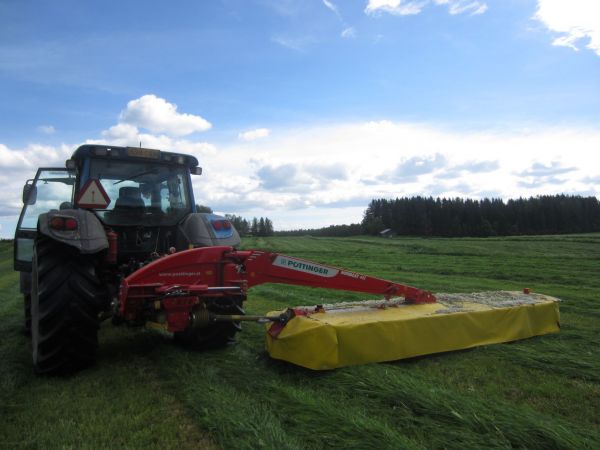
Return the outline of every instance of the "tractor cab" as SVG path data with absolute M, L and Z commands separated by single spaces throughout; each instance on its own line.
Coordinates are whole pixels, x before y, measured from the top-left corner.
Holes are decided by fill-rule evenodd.
M 77 206 L 94 210 L 102 222 L 108 226 L 121 227 L 141 226 L 148 227 L 167 227 L 174 226 L 195 210 L 190 174 L 201 173 L 197 159 L 191 156 L 164 152 L 157 150 L 138 148 L 125 148 L 98 146 L 82 146 L 66 164 L 76 169 L 79 174 L 78 191 L 75 198 Z
M 76 150 L 63 168 L 43 168 L 24 186 L 23 195 L 24 206 L 16 229 L 15 270 L 30 272 L 34 239 L 39 231 L 85 252 L 89 243 L 95 252 L 99 249 L 92 242 L 101 241 L 108 235 L 116 234 L 117 248 L 115 252 L 118 264 L 129 263 L 136 267 L 147 262 L 153 256 L 194 247 L 217 245 L 239 245 L 239 234 L 226 219 L 213 214 L 197 213 L 190 175 L 200 175 L 202 170 L 194 156 L 143 148 L 96 145 L 83 145 Z M 47 213 L 40 222 L 42 213 Z
M 81 146 L 66 164 L 76 170 L 78 181 L 74 195 L 75 208 L 85 208 L 94 212 L 105 227 L 109 227 L 118 235 L 118 262 L 133 261 L 137 264 L 145 262 L 153 254 L 166 254 L 171 247 L 181 251 L 189 246 L 178 229 L 180 223 L 196 211 L 190 175 L 202 172 L 195 157 L 146 148 L 95 146 Z

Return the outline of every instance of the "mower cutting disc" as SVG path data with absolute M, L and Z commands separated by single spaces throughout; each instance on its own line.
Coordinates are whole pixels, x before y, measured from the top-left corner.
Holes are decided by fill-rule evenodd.
M 324 370 L 359 364 L 388 361 L 485 345 L 512 341 L 559 331 L 559 318 L 558 299 L 540 294 L 501 291 L 466 294 L 436 294 L 439 303 L 421 304 L 408 304 L 398 301 L 360 302 L 325 305 L 323 310 L 294 317 L 276 333 L 266 333 L 266 346 L 271 357 L 287 361 L 313 370 Z M 276 325 L 268 323 L 267 330 Z

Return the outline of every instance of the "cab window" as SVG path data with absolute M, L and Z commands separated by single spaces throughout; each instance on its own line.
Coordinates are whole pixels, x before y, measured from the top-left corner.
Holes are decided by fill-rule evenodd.
M 95 159 L 91 161 L 89 177 L 93 179 L 98 179 L 110 199 L 109 205 L 104 209 L 96 211 L 103 221 L 110 225 L 131 225 L 138 224 L 161 225 L 173 225 L 177 223 L 191 211 L 191 205 L 188 182 L 189 176 L 189 169 L 184 166 L 173 166 L 151 163 L 133 161 Z
M 73 188 L 75 183 L 75 175 L 71 172 L 64 170 L 41 170 L 34 181 L 35 195 L 35 199 L 25 206 L 20 228 L 36 230 L 37 224 L 38 216 L 53 209 L 57 210 L 68 207 L 72 207 Z

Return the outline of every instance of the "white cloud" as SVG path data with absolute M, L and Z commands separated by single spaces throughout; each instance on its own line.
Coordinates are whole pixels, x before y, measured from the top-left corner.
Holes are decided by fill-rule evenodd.
M 470 12 L 470 15 L 477 15 L 482 14 L 487 11 L 488 7 L 486 3 L 480 1 L 472 0 L 434 0 L 437 5 L 448 5 L 449 14 L 454 15 L 461 14 L 465 12 Z
M 548 165 L 540 163 L 534 163 L 525 171 L 521 172 L 521 176 L 534 176 L 538 177 L 547 176 L 553 176 L 568 173 L 577 169 L 574 167 L 566 167 L 556 161 L 553 161 Z
M 418 156 L 414 156 L 400 162 L 395 169 L 388 173 L 387 173 L 385 178 L 393 182 L 412 182 L 417 181 L 418 176 L 426 174 L 433 173 L 437 170 L 444 167 L 447 163 L 446 157 L 438 153 L 424 157 Z
M 128 102 L 126 109 L 121 112 L 120 116 L 120 120 L 125 123 L 137 127 L 146 129 L 152 132 L 165 133 L 176 136 L 181 136 L 210 129 L 212 125 L 206 120 L 200 116 L 184 113 L 177 112 L 177 105 L 170 103 L 163 99 L 154 95 L 150 94 Z
M 346 27 L 341 33 L 341 37 L 347 39 L 355 38 L 356 36 L 356 30 L 352 27 Z
M 37 127 L 37 131 L 44 134 L 54 134 L 55 132 L 56 131 L 54 126 L 50 125 L 41 125 Z
M 441 172 L 436 175 L 438 179 L 459 179 L 474 173 L 487 173 L 496 171 L 500 168 L 498 161 L 492 160 L 474 160 L 455 165 L 450 165 Z
M 587 41 L 586 47 L 590 49 L 600 56 L 600 1 L 594 0 L 572 0 L 568 1 L 560 0 L 538 0 L 538 8 L 534 17 L 541 22 L 550 30 L 561 35 L 555 39 L 552 44 L 556 46 L 564 46 L 569 47 L 577 51 L 579 41 Z
M 282 165 L 274 166 L 267 164 L 262 166 L 256 170 L 256 175 L 259 181 L 259 187 L 268 190 L 276 190 L 282 192 L 291 192 L 300 194 L 309 191 L 316 192 L 325 190 L 333 183 L 339 180 L 346 180 L 348 176 L 346 168 L 340 164 L 334 164 L 312 163 L 308 164 L 300 163 L 287 163 Z
M 137 126 L 127 122 L 121 122 L 101 132 L 102 139 L 87 139 L 86 143 L 102 144 L 124 146 L 136 146 L 140 145 L 146 148 L 152 148 L 183 153 L 189 153 L 199 156 L 212 155 L 216 153 L 216 147 L 212 144 L 205 142 L 174 138 L 165 134 L 142 133 Z M 137 106 L 130 108 L 133 102 L 137 102 L 143 99 L 144 108 L 149 106 L 155 101 L 159 105 L 159 109 L 165 105 L 169 105 L 169 107 L 175 115 L 175 119 L 182 116 L 190 116 L 176 113 L 176 106 L 169 103 L 164 100 L 151 95 L 146 95 L 137 100 L 129 101 L 127 111 L 135 110 Z M 184 125 L 187 119 L 183 119 L 179 126 Z M 163 114 L 163 117 L 168 117 L 168 114 Z M 139 127 L 145 127 L 140 122 Z M 154 99 L 147 99 L 152 96 Z M 123 119 L 123 112 L 120 118 Z M 135 103 L 136 106 L 141 103 Z M 170 134 L 178 134 L 171 132 Z
M 238 135 L 238 138 L 243 141 L 253 141 L 259 139 L 268 137 L 270 133 L 270 130 L 266 128 L 260 128 L 256 129 L 243 132 Z
M 25 166 L 25 167 L 29 166 L 29 161 L 28 161 L 26 152 L 22 151 L 17 151 L 13 150 L 2 144 L 0 144 L 0 167 L 3 169 L 16 168 Z
M 102 136 L 113 144 L 116 145 L 134 145 L 138 139 L 140 134 L 138 129 L 134 126 L 126 123 L 121 123 L 111 127 L 107 130 L 102 131 Z
M 376 14 L 382 12 L 384 12 L 395 15 L 412 15 L 419 14 L 424 6 L 427 4 L 427 1 L 413 1 L 405 2 L 401 0 L 369 0 L 369 1 L 365 9 L 365 13 L 370 14 Z
M 415 15 L 421 13 L 424 7 L 433 1 L 431 0 L 414 0 L 410 1 L 398 0 L 369 0 L 365 9 L 365 13 L 373 15 L 385 12 L 394 15 Z M 434 4 L 442 6 L 448 6 L 448 11 L 451 15 L 455 15 L 465 13 L 470 13 L 470 15 L 476 15 L 483 14 L 488 8 L 486 3 L 478 0 L 433 0 Z
M 278 35 L 280 36 L 272 36 L 271 41 L 279 45 L 289 49 L 301 52 L 306 48 L 316 43 L 316 39 L 312 36 L 308 35 L 307 36 L 293 37 Z
M 277 167 L 273 167 L 268 165 L 261 167 L 256 173 L 260 181 L 260 186 L 268 190 L 271 189 L 281 189 L 288 188 L 292 186 L 297 187 L 305 185 L 298 176 L 296 165 L 292 164 L 284 164 Z
M 342 31 L 340 32 L 340 36 L 345 39 L 350 39 L 356 37 L 356 32 L 355 28 L 351 26 L 345 21 L 340 12 L 336 4 L 329 0 L 322 0 L 323 4 L 331 11 L 336 15 L 343 27 Z
M 303 165 L 303 169 L 309 172 L 311 176 L 323 182 L 331 182 L 337 180 L 344 180 L 348 178 L 348 172 L 345 166 L 340 164 L 332 164 L 315 163 L 311 164 Z
M 48 167 L 56 167 L 56 165 L 63 166 L 65 161 L 69 157 L 72 150 L 69 146 L 65 145 L 57 146 L 58 147 L 38 144 L 31 144 L 21 149 L 12 149 L 0 143 L 0 173 L 4 175 L 10 175 L 10 171 L 14 170 L 15 174 L 24 171 L 29 172 L 43 166 Z M 34 172 L 29 175 L 33 176 Z
M 328 0 L 322 0 L 324 5 L 329 9 L 335 13 L 338 14 L 338 9 L 336 5 L 332 2 Z
M 203 157 L 209 155 L 217 155 L 218 151 L 217 147 L 213 144 L 205 142 L 199 142 L 181 141 L 175 141 L 175 148 L 177 148 L 177 151 L 181 153 L 189 153 L 195 156 L 199 157 Z

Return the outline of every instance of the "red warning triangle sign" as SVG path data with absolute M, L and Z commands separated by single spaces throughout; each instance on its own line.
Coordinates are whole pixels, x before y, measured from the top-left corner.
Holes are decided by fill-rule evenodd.
M 98 179 L 89 179 L 79 192 L 76 198 L 76 204 L 82 208 L 91 208 L 104 209 L 109 205 L 111 201 Z

